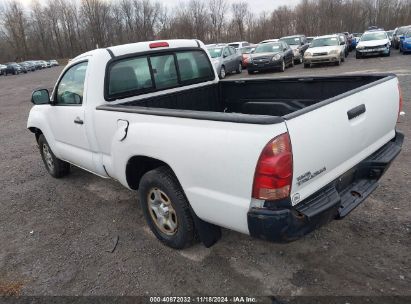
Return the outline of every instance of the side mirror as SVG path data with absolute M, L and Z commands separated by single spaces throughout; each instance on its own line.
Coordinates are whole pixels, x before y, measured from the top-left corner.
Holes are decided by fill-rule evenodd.
M 41 89 L 33 92 L 32 95 L 31 102 L 36 105 L 50 104 L 50 98 L 49 93 L 47 89 Z

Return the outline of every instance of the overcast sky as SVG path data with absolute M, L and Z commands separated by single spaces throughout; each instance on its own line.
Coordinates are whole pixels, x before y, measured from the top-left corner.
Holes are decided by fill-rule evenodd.
M 248 0 L 249 6 L 251 10 L 256 13 L 260 13 L 264 11 L 271 11 L 277 7 L 283 5 L 288 5 L 293 6 L 300 1 L 298 0 Z M 186 1 L 184 0 L 157 0 L 160 2 L 171 6 L 175 6 L 181 3 Z M 33 0 L 21 0 L 19 1 L 27 5 Z M 226 0 L 230 3 L 240 2 L 245 0 Z M 1 5 L 9 0 L 0 0 Z M 40 2 L 46 2 L 46 0 L 40 0 Z M 111 0 L 106 0 L 109 1 Z

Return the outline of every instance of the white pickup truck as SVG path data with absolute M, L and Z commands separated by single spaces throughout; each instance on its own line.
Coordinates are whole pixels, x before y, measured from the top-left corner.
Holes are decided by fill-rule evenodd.
M 45 166 L 53 177 L 59 178 L 67 175 L 72 164 L 102 177 L 115 179 L 130 190 L 138 190 L 140 203 L 149 226 L 157 238 L 173 248 L 184 248 L 199 239 L 207 246 L 213 245 L 221 236 L 221 226 L 270 241 L 283 242 L 297 239 L 330 220 L 344 217 L 364 200 L 377 186 L 377 182 L 401 150 L 403 135 L 395 130 L 402 101 L 397 77 L 393 74 L 229 80 L 220 82 L 204 45 L 196 40 L 171 40 L 137 43 L 93 50 L 75 58 L 65 67 L 51 94 L 45 89 L 35 91 L 32 96 L 33 107 L 30 112 L 27 128 L 35 134 Z

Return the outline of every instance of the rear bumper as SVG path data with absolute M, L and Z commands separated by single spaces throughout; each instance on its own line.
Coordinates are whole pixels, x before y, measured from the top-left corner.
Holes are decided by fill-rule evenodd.
M 274 210 L 268 209 L 251 208 L 248 214 L 248 227 L 251 236 L 275 242 L 287 242 L 295 240 L 299 238 L 334 219 L 340 219 L 344 217 L 365 200 L 378 186 L 378 181 L 385 172 L 396 157 L 400 153 L 404 137 L 401 133 L 397 132 L 396 137 L 376 152 L 340 177 L 294 207 L 278 209 Z

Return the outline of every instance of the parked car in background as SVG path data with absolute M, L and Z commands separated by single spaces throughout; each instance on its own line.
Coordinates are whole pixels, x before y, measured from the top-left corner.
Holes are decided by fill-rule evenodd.
M 21 66 L 14 62 L 9 62 L 11 63 L 6 63 L 6 75 L 11 74 L 16 75 L 22 73 L 23 71 Z
M 50 60 L 51 65 L 54 66 L 59 66 L 59 64 L 57 60 Z
M 314 36 L 309 36 L 311 37 L 306 37 L 306 40 L 308 44 L 311 44 L 312 40 L 316 37 Z
M 30 71 L 32 71 L 32 69 L 31 65 L 27 64 L 29 63 L 24 62 L 20 62 L 18 63 L 22 68 L 23 72 L 26 73 Z
M 405 35 L 400 36 L 400 48 L 399 46 L 400 52 L 401 52 L 404 54 L 411 52 L 411 30 L 410 30 L 404 34 Z
M 266 39 L 268 40 L 264 40 L 259 43 L 260 44 L 269 43 L 273 42 L 277 42 L 280 40 L 278 39 Z
M 249 46 L 250 44 L 251 43 L 244 41 L 240 41 L 242 42 L 234 42 L 228 43 L 228 45 L 235 48 L 236 49 L 238 49 Z
M 6 75 L 6 71 L 7 67 L 8 66 L 0 64 L 0 75 Z
M 336 35 L 338 35 L 340 40 L 340 45 L 344 45 L 344 56 L 347 57 L 349 53 L 349 49 L 348 40 L 345 34 L 341 33 L 337 33 Z
M 209 47 L 207 49 L 212 59 L 212 62 L 220 78 L 221 79 L 225 79 L 226 75 L 230 73 L 235 72 L 239 74 L 242 72 L 242 55 L 234 48 L 225 44 L 217 45 Z
M 407 31 L 411 29 L 411 25 L 407 25 L 409 26 L 405 26 L 399 27 L 394 31 L 392 40 L 393 46 L 393 48 L 398 49 L 399 49 L 400 43 L 400 36 L 404 35 Z
M 391 31 L 386 31 L 386 32 L 391 43 L 392 43 L 393 38 L 394 30 L 389 30 Z
M 30 71 L 36 71 L 36 67 L 34 63 L 30 61 L 25 61 L 24 63 L 27 65 Z
M 371 30 L 373 31 L 368 31 L 363 34 L 357 45 L 356 50 L 356 57 L 357 59 L 361 58 L 365 56 L 374 55 L 379 55 L 390 56 L 390 51 L 391 43 L 386 32 L 377 30 Z
M 249 61 L 247 69 L 249 74 L 252 74 L 257 71 L 259 72 L 261 71 L 272 70 L 276 69 L 282 72 L 284 72 L 286 68 L 294 66 L 294 53 L 290 46 L 282 41 L 260 44 L 259 44 L 251 55 Z
M 303 63 L 303 56 L 304 52 L 308 49 L 309 45 L 307 42 L 306 37 L 303 35 L 292 35 L 294 36 L 289 36 L 280 38 L 280 41 L 282 41 L 286 43 L 292 48 L 294 55 L 294 62 L 297 63 Z
M 332 63 L 339 65 L 345 61 L 345 46 L 341 40 L 340 35 L 326 35 L 315 38 L 312 42 L 310 46 L 304 54 L 304 68 L 310 68 L 313 64 Z
M 39 61 L 39 62 L 41 66 L 42 69 L 44 69 L 48 67 L 48 65 L 46 61 L 42 60 Z
M 255 49 L 257 45 L 252 45 L 238 49 L 238 51 L 242 56 L 242 65 L 243 69 L 247 67 L 249 60 L 250 55 Z

